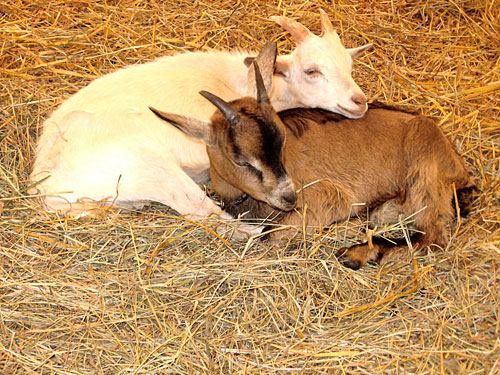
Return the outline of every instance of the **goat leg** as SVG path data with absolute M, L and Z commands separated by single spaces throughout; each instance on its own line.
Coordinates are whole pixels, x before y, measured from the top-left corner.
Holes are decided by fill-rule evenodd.
M 409 249 L 405 238 L 390 241 L 384 238 L 374 237 L 372 239 L 372 243 L 365 243 L 342 248 L 336 254 L 339 259 L 340 263 L 349 268 L 356 270 L 361 268 L 370 262 L 380 263 L 384 263 L 390 258 L 394 258 L 394 255 L 401 257 L 405 254 L 409 254 Z M 410 237 L 410 241 L 416 246 L 419 246 L 420 234 L 416 234 Z

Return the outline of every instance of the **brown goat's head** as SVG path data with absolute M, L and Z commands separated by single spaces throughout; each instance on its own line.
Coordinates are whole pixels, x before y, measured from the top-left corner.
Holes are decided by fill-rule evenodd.
M 284 170 L 282 162 L 282 153 L 285 140 L 285 132 L 283 124 L 270 103 L 258 65 L 254 62 L 257 99 L 246 97 L 228 103 L 215 95 L 205 91 L 199 92 L 219 109 L 208 122 L 151 109 L 157 116 L 171 124 L 191 137 L 206 143 L 211 167 L 210 173 L 215 190 L 219 193 L 233 191 L 223 198 L 234 199 L 243 192 L 280 210 L 288 211 L 294 208 L 297 197 L 293 184 Z M 273 72 L 272 67 L 263 73 L 270 76 Z

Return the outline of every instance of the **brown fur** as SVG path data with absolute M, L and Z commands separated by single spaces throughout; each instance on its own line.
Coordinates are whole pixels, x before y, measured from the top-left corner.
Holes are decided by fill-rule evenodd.
M 236 110 L 241 113 L 241 120 L 235 125 L 229 125 L 220 112 L 216 112 L 212 118 L 210 126 L 211 139 L 207 149 L 210 160 L 210 174 L 213 187 L 217 194 L 227 202 L 235 200 L 245 192 L 257 200 L 269 202 L 269 195 L 279 196 L 279 205 L 289 205 L 288 209 L 293 208 L 296 198 L 293 186 L 286 175 L 281 161 L 282 151 L 286 135 L 285 128 L 280 119 L 270 104 L 257 104 L 254 99 L 244 98 L 231 103 Z M 280 191 L 281 184 L 288 190 Z M 287 203 L 292 200 L 291 204 Z
M 272 120 L 274 126 L 284 129 L 286 136 L 282 157 L 285 170 L 299 192 L 297 199 L 296 210 L 281 214 L 278 223 L 301 228 L 302 220 L 301 210 L 307 205 L 305 220 L 309 228 L 328 225 L 365 211 L 366 207 L 353 205 L 357 203 L 364 203 L 377 214 L 390 222 L 398 219 L 396 213 L 407 216 L 419 211 L 413 218 L 416 229 L 425 233 L 419 240 L 420 245 L 436 244 L 444 247 L 448 240 L 447 227 L 454 217 L 453 196 L 453 183 L 459 192 L 469 190 L 473 185 L 461 159 L 432 119 L 378 105 L 372 106 L 363 119 L 353 120 L 323 110 L 307 109 L 294 109 L 280 113 L 281 121 Z M 215 190 L 225 201 L 230 212 L 234 214 L 250 211 L 246 217 L 264 218 L 277 213 L 261 198 L 260 202 L 250 199 L 235 207 L 229 203 L 245 191 L 251 196 L 257 182 L 243 170 L 236 175 L 223 178 L 214 171 L 224 170 L 229 162 L 227 155 L 211 158 L 211 172 Z M 238 127 L 238 137 L 246 140 L 237 145 L 247 157 L 258 157 L 261 152 L 260 148 L 258 131 L 251 121 L 247 121 L 244 126 Z M 347 264 L 363 266 L 368 261 L 378 259 L 389 247 L 376 244 L 373 249 L 361 244 L 346 251 Z M 254 100 L 246 98 L 232 103 L 235 108 L 246 113 L 259 113 L 261 107 Z M 274 239 L 295 233 L 289 231 L 285 233 L 279 232 L 271 233 Z M 212 121 L 216 123 L 222 121 L 216 113 Z M 250 147 L 244 150 L 243 144 Z
M 462 160 L 432 119 L 378 104 L 372 105 L 363 118 L 354 120 L 319 109 L 293 109 L 276 114 L 268 99 L 258 65 L 254 64 L 258 100 L 247 97 L 228 103 L 208 92 L 200 92 L 218 108 L 209 123 L 186 117 L 152 110 L 160 117 L 186 133 L 206 143 L 213 187 L 233 215 L 270 219 L 286 226 L 286 231 L 273 231 L 270 235 L 275 241 L 284 236 L 292 236 L 304 225 L 310 230 L 363 213 L 369 207 L 372 218 L 384 223 L 398 222 L 400 215 L 413 217 L 413 223 L 417 230 L 424 233 L 418 239 L 419 244 L 445 246 L 448 240 L 447 228 L 454 216 L 453 187 L 457 188 L 459 203 L 467 201 L 464 212 L 469 209 L 473 184 Z M 345 251 L 346 264 L 353 268 L 363 266 L 367 261 L 376 260 L 396 246 L 376 242 L 373 246 L 357 245 Z M 252 198 L 241 204 L 235 204 L 245 192 Z

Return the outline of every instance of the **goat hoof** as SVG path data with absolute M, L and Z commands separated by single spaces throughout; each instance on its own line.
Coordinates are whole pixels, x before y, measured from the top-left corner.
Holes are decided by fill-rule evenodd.
M 337 254 L 340 263 L 349 268 L 354 270 L 358 270 L 374 259 L 372 252 L 368 244 L 360 244 L 345 248 L 341 248 Z
M 354 270 L 358 270 L 360 269 L 362 265 L 360 261 L 359 260 L 349 259 L 342 259 L 341 258 L 340 263 L 346 267 Z

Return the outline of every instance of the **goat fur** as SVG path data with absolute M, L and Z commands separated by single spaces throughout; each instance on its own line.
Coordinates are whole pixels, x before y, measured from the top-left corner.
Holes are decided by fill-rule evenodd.
M 269 234 L 275 241 L 284 235 L 291 236 L 305 224 L 310 230 L 348 219 L 350 215 L 363 214 L 367 207 L 374 212 L 373 217 L 386 223 L 397 222 L 400 215 L 408 216 L 413 214 L 414 227 L 423 233 L 418 239 L 419 244 L 445 246 L 448 240 L 448 226 L 454 218 L 453 198 L 455 189 L 459 190 L 459 197 L 469 197 L 474 184 L 461 159 L 433 119 L 380 105 L 373 105 L 362 119 L 353 120 L 321 109 L 291 109 L 274 115 L 271 106 L 251 98 L 242 98 L 228 104 L 241 116 L 240 123 L 228 126 L 226 120 L 218 111 L 211 118 L 208 152 L 211 162 L 210 172 L 214 189 L 224 202 L 225 208 L 234 215 L 243 215 L 247 218 L 261 218 L 274 217 L 276 222 L 289 228 L 285 231 L 276 231 Z M 280 191 L 279 185 L 268 187 L 280 178 L 269 178 L 281 168 L 278 164 L 282 166 L 298 191 L 295 209 L 287 212 L 275 210 L 285 206 L 269 205 L 268 192 Z M 390 247 L 378 241 L 373 247 L 364 245 L 348 249 L 346 264 L 353 268 L 358 268 L 370 260 L 376 260 Z M 266 146 L 274 143 L 265 137 L 274 137 L 275 148 L 277 139 L 281 139 L 281 154 L 279 160 L 268 161 Z M 238 205 L 231 204 L 244 193 L 253 197 Z M 162 115 L 168 121 L 180 121 L 166 114 Z
M 208 180 L 209 161 L 204 144 L 161 122 L 148 109 L 148 105 L 207 120 L 213 112 L 213 107 L 197 94 L 203 88 L 229 100 L 255 93 L 255 85 L 249 85 L 247 65 L 257 53 L 250 51 L 231 52 L 221 51 L 187 53 L 164 57 L 152 62 L 125 68 L 97 79 L 64 102 L 43 124 L 30 181 L 38 184 L 28 192 L 41 198 L 45 209 L 73 215 L 86 215 L 102 205 L 114 205 L 122 207 L 140 207 L 147 201 L 156 201 L 169 206 L 184 216 L 202 218 L 214 215 L 229 218 L 198 186 Z M 344 112 L 354 117 L 362 115 L 366 109 L 366 98 L 351 76 L 352 59 L 363 53 L 370 45 L 349 49 L 344 48 L 323 11 L 321 17 L 324 32 L 322 37 L 314 35 L 302 25 L 285 17 L 278 17 L 274 20 L 293 34 L 298 28 L 304 32 L 292 54 L 281 57 L 277 64 L 279 71 L 273 78 L 271 71 L 269 79 L 274 81 L 271 96 L 275 107 L 282 109 L 298 106 L 319 106 Z M 305 72 L 311 67 L 323 70 L 308 77 Z
M 373 211 L 371 219 L 385 224 L 397 222 L 399 215 L 408 216 L 415 213 L 413 226 L 424 233 L 417 241 L 422 245 L 436 244 L 444 247 L 449 239 L 447 227 L 452 221 L 455 213 L 453 204 L 454 186 L 458 191 L 463 215 L 470 209 L 470 190 L 475 186 L 460 157 L 432 119 L 379 105 L 371 105 L 364 118 L 356 120 L 347 119 L 340 115 L 317 109 L 294 109 L 278 113 L 286 129 L 286 140 L 283 151 L 283 166 L 298 190 L 297 211 L 282 213 L 277 223 L 301 228 L 303 209 L 307 205 L 305 215 L 306 225 L 312 228 L 345 220 L 351 215 L 363 214 L 367 207 Z M 247 212 L 246 217 L 260 218 L 271 217 L 278 213 L 266 203 L 250 199 L 238 206 L 232 206 L 223 195 L 226 209 L 235 216 Z M 378 240 L 374 250 L 351 249 L 351 268 L 358 268 L 368 261 L 377 259 L 390 246 Z M 274 237 L 280 236 L 280 232 L 273 232 Z

